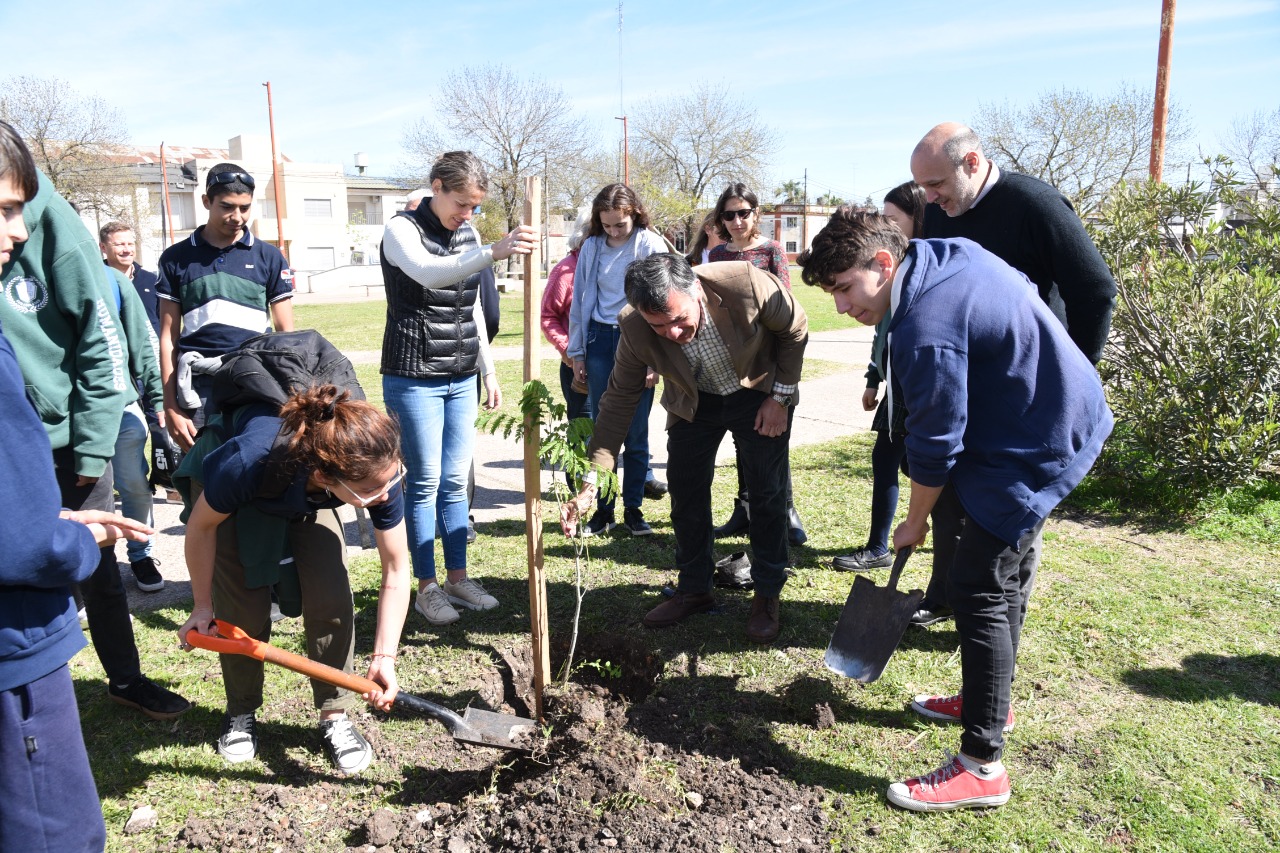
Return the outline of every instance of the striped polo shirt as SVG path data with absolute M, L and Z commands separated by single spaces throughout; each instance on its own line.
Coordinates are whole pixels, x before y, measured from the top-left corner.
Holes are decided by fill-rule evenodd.
M 275 246 L 257 239 L 246 228 L 240 239 L 227 248 L 216 247 L 203 240 L 203 224 L 188 239 L 167 248 L 160 257 L 156 293 L 159 298 L 179 304 L 182 316 L 182 333 L 178 342 L 179 352 L 195 351 L 207 356 L 222 355 L 235 349 L 246 340 L 271 330 L 270 304 L 293 297 L 293 275 L 281 253 Z

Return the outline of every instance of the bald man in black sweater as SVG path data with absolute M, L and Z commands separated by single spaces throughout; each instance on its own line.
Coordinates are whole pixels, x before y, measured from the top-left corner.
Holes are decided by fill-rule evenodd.
M 1030 176 L 1002 172 L 984 155 L 977 135 L 965 125 L 943 122 L 929 131 L 914 149 L 910 163 L 914 181 L 924 189 L 927 201 L 923 238 L 969 238 L 1027 276 L 1083 354 L 1095 365 L 1101 358 L 1109 331 L 1116 294 L 1115 280 L 1069 200 L 1051 185 Z M 947 619 L 952 613 L 946 602 L 947 570 L 962 526 L 963 512 L 951 489 L 946 489 L 934 512 L 934 568 L 925 598 L 911 622 L 922 627 Z M 1030 546 L 1039 551 L 1039 540 Z

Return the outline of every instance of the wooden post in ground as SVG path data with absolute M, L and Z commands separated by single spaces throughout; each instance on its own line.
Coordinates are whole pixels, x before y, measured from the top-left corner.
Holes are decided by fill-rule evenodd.
M 525 437 L 524 458 L 526 526 L 533 676 L 535 699 L 535 716 L 541 719 L 543 712 L 543 693 L 550 674 L 548 622 L 542 529 L 540 437 L 537 431 L 528 430 Z M 524 383 L 540 378 L 541 240 L 524 260 Z M 526 177 L 523 223 L 541 230 L 538 220 L 541 203 L 541 182 L 539 177 Z

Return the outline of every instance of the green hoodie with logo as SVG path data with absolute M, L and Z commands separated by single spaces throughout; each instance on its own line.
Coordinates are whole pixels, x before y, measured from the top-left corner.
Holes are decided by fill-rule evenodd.
M 113 296 L 109 294 L 98 243 L 69 203 L 57 194 L 47 176 L 40 174 L 38 194 L 24 207 L 24 221 L 29 232 L 28 241 L 14 246 L 9 262 L 0 270 L 0 324 L 13 346 L 24 380 L 26 393 L 43 424 L 54 450 L 70 446 L 74 453 L 76 474 L 99 478 L 113 456 L 124 407 L 135 395 L 129 369 L 127 350 Z

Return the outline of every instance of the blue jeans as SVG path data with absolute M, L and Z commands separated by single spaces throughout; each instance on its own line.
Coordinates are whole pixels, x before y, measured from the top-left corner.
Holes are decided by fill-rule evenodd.
M 446 571 L 466 569 L 468 516 L 467 483 L 474 450 L 475 424 L 478 411 L 477 376 L 421 379 L 383 375 L 384 404 L 399 420 L 406 467 L 406 518 L 414 575 L 420 580 L 435 580 L 435 542 L 438 530 L 442 537 Z
M 648 421 L 653 402 L 653 388 L 648 388 L 641 397 L 624 442 L 624 449 L 621 456 L 623 470 L 622 485 L 623 504 L 625 508 L 640 508 L 642 501 L 650 462 L 648 427 Z M 589 404 L 593 412 L 600 411 L 600 400 L 607 388 L 620 336 L 619 326 L 600 323 L 593 320 L 589 325 L 585 350 Z M 601 510 L 612 511 L 616 501 L 612 498 L 599 504 Z
M 139 405 L 136 401 L 124 410 L 112 460 L 115 490 L 120 494 L 121 512 L 125 517 L 153 526 L 153 491 L 148 480 L 148 464 L 146 448 L 149 433 L 145 417 Z M 151 555 L 154 537 L 149 537 L 143 542 L 127 541 L 126 550 L 129 562 L 133 563 Z

